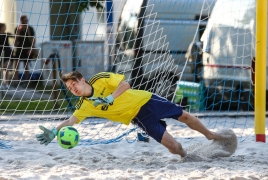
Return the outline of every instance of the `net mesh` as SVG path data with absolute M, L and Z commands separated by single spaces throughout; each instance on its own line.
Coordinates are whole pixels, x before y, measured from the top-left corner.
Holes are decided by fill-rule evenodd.
M 249 135 L 244 133 L 244 129 L 252 128 L 253 133 L 254 112 L 253 101 L 253 82 L 254 72 L 253 68 L 255 45 L 255 0 L 192 0 L 182 1 L 140 0 L 86 1 L 79 0 L 65 1 L 1 0 L 0 19 L 6 26 L 8 34 L 2 33 L 1 49 L 2 57 L 1 61 L 0 96 L 0 138 L 1 142 L 0 147 L 9 148 L 9 141 L 30 141 L 39 130 L 37 126 L 41 124 L 50 129 L 73 114 L 78 98 L 67 91 L 59 79 L 59 72 L 80 71 L 87 80 L 98 72 L 107 71 L 124 74 L 126 78 L 133 88 L 147 90 L 160 95 L 178 104 L 201 119 L 208 129 L 219 129 L 223 127 L 229 127 L 235 131 L 241 141 Z M 88 118 L 76 127 L 81 135 L 81 144 L 85 145 L 116 142 L 124 138 L 129 142 L 135 141 L 138 128 L 132 125 L 128 126 L 98 118 Z M 24 34 L 14 28 L 20 27 L 23 15 L 28 17 L 28 25 Z M 18 48 L 27 46 L 27 42 L 34 49 L 35 57 L 28 52 L 29 48 L 24 51 Z M 28 33 L 29 27 L 33 28 L 34 33 Z M 18 42 L 23 42 L 19 47 Z

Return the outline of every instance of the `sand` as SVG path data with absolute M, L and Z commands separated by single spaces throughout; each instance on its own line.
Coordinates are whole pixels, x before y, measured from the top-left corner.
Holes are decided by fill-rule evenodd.
M 110 128 L 108 135 L 111 137 L 116 130 L 114 125 L 108 123 L 99 132 L 97 123 L 87 123 L 75 126 L 81 133 L 81 143 L 73 149 L 67 150 L 63 149 L 57 144 L 55 140 L 47 146 L 42 146 L 36 141 L 34 137 L 36 133 L 40 133 L 38 126 L 41 124 L 48 127 L 53 127 L 58 122 L 47 122 L 39 121 L 35 122 L 22 120 L 18 122 L 14 121 L 1 121 L 0 142 L 7 146 L 10 145 L 11 149 L 0 149 L 0 180 L 7 179 L 25 179 L 30 180 L 47 179 L 51 180 L 66 179 L 84 180 L 89 179 L 138 179 L 158 180 L 163 179 L 232 179 L 236 180 L 243 179 L 268 179 L 268 143 L 255 142 L 253 126 L 254 122 L 247 122 L 247 128 L 237 127 L 231 128 L 226 125 L 222 128 L 216 128 L 212 129 L 224 136 L 224 140 L 210 141 L 200 134 L 190 129 L 183 124 L 173 120 L 168 120 L 168 132 L 174 136 L 188 151 L 188 159 L 181 159 L 180 156 L 172 154 L 163 146 L 150 138 L 150 142 L 136 141 L 129 143 L 136 138 L 136 131 L 134 131 L 118 142 L 107 144 L 101 144 L 89 145 L 85 142 L 96 133 L 101 137 L 105 137 L 105 133 Z M 130 129 L 134 127 L 118 126 L 118 129 Z M 243 117 L 235 120 L 238 124 L 244 120 Z M 220 122 L 217 117 L 215 121 Z

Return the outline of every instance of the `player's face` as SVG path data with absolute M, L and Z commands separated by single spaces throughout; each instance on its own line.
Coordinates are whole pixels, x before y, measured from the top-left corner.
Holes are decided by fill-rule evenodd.
M 21 24 L 28 24 L 28 18 L 24 17 L 26 18 L 22 18 L 21 20 Z
M 83 96 L 85 91 L 85 79 L 83 78 L 80 80 L 75 81 L 70 79 L 66 82 L 66 86 L 69 90 L 70 92 L 76 96 Z

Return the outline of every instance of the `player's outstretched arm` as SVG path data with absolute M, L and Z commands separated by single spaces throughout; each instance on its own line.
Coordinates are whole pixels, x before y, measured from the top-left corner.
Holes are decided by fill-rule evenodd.
M 78 120 L 75 116 L 71 116 L 70 118 L 64 121 L 58 125 L 56 129 L 57 129 L 58 132 L 62 127 L 67 126 L 73 126 Z
M 59 129 L 60 130 L 62 127 L 67 126 L 73 126 L 74 124 L 78 119 L 76 117 L 72 116 L 70 118 L 64 121 L 55 128 L 55 127 L 50 130 L 40 125 L 39 128 L 44 132 L 41 134 L 36 134 L 36 136 L 37 140 L 41 143 L 40 144 L 48 145 L 57 135 Z
M 112 94 L 112 95 L 114 99 L 121 95 L 122 94 L 127 90 L 130 89 L 130 84 L 129 83 L 125 81 L 121 81 L 118 86 L 118 87 Z
M 129 83 L 125 81 L 121 81 L 118 86 L 116 90 L 110 95 L 104 98 L 98 98 L 93 104 L 96 108 L 99 105 L 107 105 L 113 102 L 115 98 L 116 98 L 122 94 L 127 90 L 130 88 L 130 84 Z

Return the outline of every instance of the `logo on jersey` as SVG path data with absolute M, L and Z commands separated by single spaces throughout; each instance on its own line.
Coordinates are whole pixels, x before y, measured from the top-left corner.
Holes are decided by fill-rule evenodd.
M 112 105 L 114 104 L 112 103 L 111 103 L 108 105 L 104 105 L 100 108 L 102 109 L 100 110 L 107 111 L 110 105 Z
M 104 95 L 104 91 L 107 89 L 104 87 L 101 93 L 100 94 L 100 95 Z

